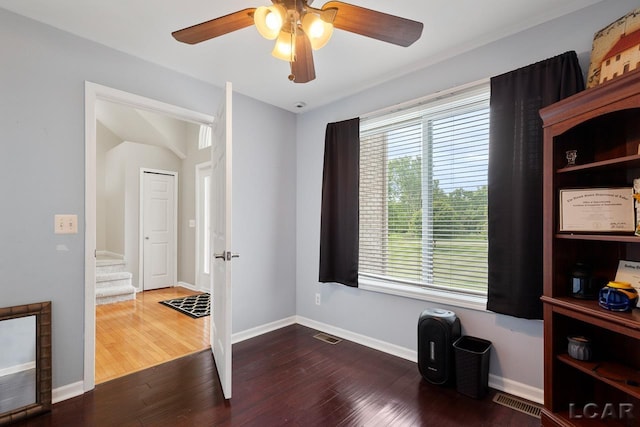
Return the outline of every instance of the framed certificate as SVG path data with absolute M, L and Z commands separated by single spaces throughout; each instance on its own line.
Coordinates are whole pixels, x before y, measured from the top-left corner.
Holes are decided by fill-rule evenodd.
M 630 283 L 640 294 L 640 262 L 628 261 L 624 260 L 620 260 L 616 275 L 614 280 L 617 281 Z M 635 306 L 640 307 L 640 299 Z
M 560 200 L 559 231 L 564 232 L 635 232 L 635 219 L 633 191 L 633 187 L 624 187 L 622 188 L 604 188 L 570 189 L 560 190 Z

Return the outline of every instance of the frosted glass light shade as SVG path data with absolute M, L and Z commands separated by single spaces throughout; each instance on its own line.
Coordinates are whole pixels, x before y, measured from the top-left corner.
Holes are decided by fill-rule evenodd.
M 265 38 L 271 40 L 276 39 L 282 27 L 286 13 L 286 12 L 282 6 L 275 4 L 271 6 L 261 6 L 257 8 L 254 13 L 254 23 L 259 33 Z
M 325 46 L 331 37 L 333 30 L 333 25 L 321 19 L 318 15 L 311 13 L 307 13 L 303 18 L 301 23 L 303 30 L 309 39 L 312 49 L 317 50 Z
M 277 58 L 289 62 L 293 62 L 295 59 L 295 35 L 289 32 L 281 31 L 277 39 L 276 43 L 272 52 L 272 55 Z

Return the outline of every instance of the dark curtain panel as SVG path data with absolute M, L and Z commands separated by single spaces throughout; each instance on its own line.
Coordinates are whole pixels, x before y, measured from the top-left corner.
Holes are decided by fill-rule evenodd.
M 488 177 L 488 234 L 489 246 L 488 297 L 487 310 L 523 318 L 542 319 L 542 306 L 540 299 L 542 292 L 542 160 L 543 139 L 542 121 L 539 115 L 540 109 L 584 89 L 583 75 L 574 51 L 495 77 L 491 79 L 489 164 Z
M 323 175 L 321 218 L 320 257 L 319 282 L 335 282 L 354 287 L 358 287 L 359 221 L 359 154 L 360 150 L 359 133 L 359 117 L 336 123 L 329 123 L 326 128 Z

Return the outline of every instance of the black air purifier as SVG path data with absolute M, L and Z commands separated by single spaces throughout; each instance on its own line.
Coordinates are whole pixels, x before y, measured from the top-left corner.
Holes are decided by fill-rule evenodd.
M 422 312 L 418 324 L 418 367 L 423 378 L 433 384 L 442 385 L 455 383 L 454 356 L 453 342 L 462 335 L 460 321 L 452 311 L 438 309 L 429 309 Z

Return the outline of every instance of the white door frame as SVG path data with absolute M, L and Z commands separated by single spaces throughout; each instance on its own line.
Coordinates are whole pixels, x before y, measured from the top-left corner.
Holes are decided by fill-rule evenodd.
M 83 391 L 86 392 L 95 388 L 95 345 L 96 329 L 95 306 L 95 259 L 97 226 L 96 213 L 96 102 L 100 100 L 107 101 L 161 114 L 182 120 L 198 124 L 211 125 L 215 118 L 211 115 L 197 112 L 155 100 L 94 83 L 85 80 L 85 251 L 85 299 L 84 322 L 84 354 Z
M 178 238 L 178 172 L 148 168 L 140 167 L 139 186 L 139 262 L 138 274 L 140 291 L 144 291 L 144 190 L 144 173 L 155 173 L 174 177 L 174 187 L 173 196 L 174 198 L 173 245 L 171 249 L 173 253 L 172 262 L 173 265 L 172 286 L 177 285 L 177 274 L 178 266 L 177 267 Z
M 195 272 L 195 284 L 196 289 L 204 291 L 209 291 L 210 284 L 210 280 L 207 280 L 205 287 L 201 286 L 200 279 L 200 271 L 202 267 L 202 256 L 201 249 L 203 241 L 210 241 L 210 233 L 204 234 L 205 230 L 202 230 L 202 213 L 200 208 L 202 203 L 203 191 L 201 187 L 201 177 L 208 168 L 210 177 L 212 173 L 212 161 L 207 161 L 195 165 L 195 177 L 196 199 L 196 242 L 195 255 L 196 259 Z M 208 258 L 207 265 L 211 265 Z M 209 194 L 204 195 L 209 197 Z M 209 206 L 212 206 L 211 201 Z

